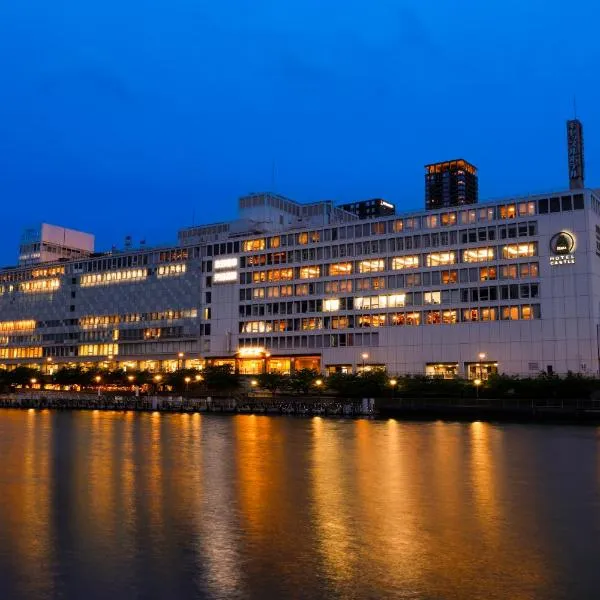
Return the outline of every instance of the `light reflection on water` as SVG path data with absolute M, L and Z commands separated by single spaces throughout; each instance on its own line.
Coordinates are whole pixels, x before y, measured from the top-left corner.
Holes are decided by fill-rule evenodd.
M 600 550 L 600 431 L 594 428 L 383 421 L 278 418 L 250 415 L 231 417 L 90 412 L 2 411 L 0 419 L 0 589 L 5 598 L 311 598 L 412 598 L 435 599 L 488 598 L 600 598 L 600 572 L 596 565 Z

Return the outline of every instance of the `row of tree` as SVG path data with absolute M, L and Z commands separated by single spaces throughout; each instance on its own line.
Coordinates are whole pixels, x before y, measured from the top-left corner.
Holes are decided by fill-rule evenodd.
M 479 396 L 483 398 L 586 398 L 600 396 L 600 379 L 572 374 L 563 377 L 542 374 L 532 378 L 511 377 L 503 375 L 494 375 L 476 387 L 473 381 L 459 378 L 445 379 L 422 376 L 400 376 L 392 378 L 384 371 L 369 371 L 358 374 L 346 373 L 335 373 L 324 379 L 317 371 L 305 369 L 292 374 L 266 373 L 251 378 L 238 375 L 228 366 L 209 366 L 203 370 L 183 369 L 172 372 L 158 374 L 150 371 L 84 369 L 80 367 L 64 367 L 56 370 L 50 375 L 29 367 L 19 367 L 10 371 L 0 370 L 0 387 L 53 385 L 86 389 L 102 387 L 131 388 L 136 387 L 151 391 L 167 390 L 179 393 L 215 394 L 230 393 L 249 384 L 253 389 L 267 391 L 274 394 L 332 394 L 344 397 L 450 397 L 454 398 Z

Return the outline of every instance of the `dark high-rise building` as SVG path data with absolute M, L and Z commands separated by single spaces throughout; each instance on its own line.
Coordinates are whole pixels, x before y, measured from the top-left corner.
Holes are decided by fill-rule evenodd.
M 439 208 L 478 203 L 478 184 L 477 167 L 462 159 L 442 162 L 426 165 L 425 183 L 426 209 L 430 210 Z
M 584 157 L 583 134 L 582 123 L 576 119 L 567 121 L 568 162 L 569 172 L 570 189 L 584 189 Z
M 365 200 L 341 205 L 340 208 L 357 215 L 361 219 L 366 219 L 392 215 L 395 215 L 395 205 L 392 204 L 382 199 L 375 199 Z

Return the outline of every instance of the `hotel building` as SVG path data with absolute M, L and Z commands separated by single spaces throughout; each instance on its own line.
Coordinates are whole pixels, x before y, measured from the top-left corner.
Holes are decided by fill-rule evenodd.
M 182 229 L 176 246 L 96 253 L 85 235 L 83 248 L 70 247 L 71 256 L 31 263 L 31 251 L 20 266 L 0 270 L 0 368 L 31 365 L 51 370 L 64 363 L 159 370 L 227 363 L 243 374 L 313 368 L 325 373 L 383 367 L 394 374 L 484 377 L 493 372 L 534 376 L 539 372 L 600 374 L 600 191 L 576 187 L 556 193 L 362 219 L 330 202 L 303 204 L 269 193 L 241 197 L 237 221 Z

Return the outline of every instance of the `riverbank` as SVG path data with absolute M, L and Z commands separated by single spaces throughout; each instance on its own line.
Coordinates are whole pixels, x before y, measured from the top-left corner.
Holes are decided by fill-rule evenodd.
M 25 409 L 133 411 L 138 412 L 191 413 L 257 414 L 311 416 L 373 416 L 381 418 L 416 419 L 480 420 L 491 421 L 536 422 L 600 423 L 600 400 L 551 399 L 547 400 L 455 398 L 432 397 L 414 398 L 342 399 L 337 397 L 315 396 L 265 396 L 254 394 L 240 394 L 234 397 L 210 397 L 198 398 L 178 396 L 166 396 L 100 395 L 84 392 L 32 391 L 27 390 L 17 393 L 0 395 L 0 408 Z

